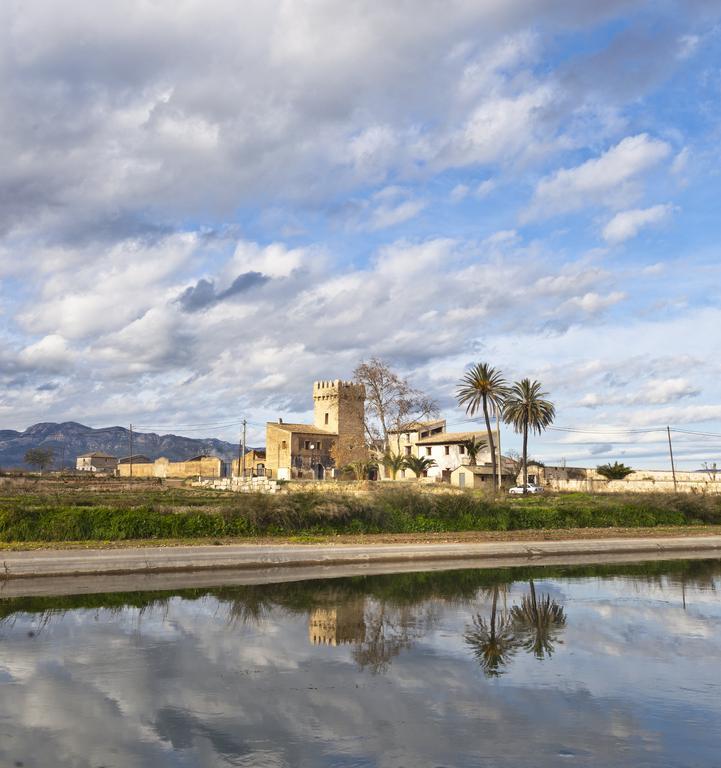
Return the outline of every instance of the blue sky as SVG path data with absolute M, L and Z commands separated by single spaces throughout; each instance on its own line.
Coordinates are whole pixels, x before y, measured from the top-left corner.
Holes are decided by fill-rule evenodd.
M 636 466 L 665 467 L 663 433 L 622 432 L 669 425 L 696 432 L 721 433 L 721 278 L 718 205 L 721 72 L 720 2 L 398 2 L 394 3 L 248 2 L 241 7 L 220 0 L 207 3 L 9 3 L 0 8 L 0 379 L 1 427 L 21 429 L 36 421 L 73 419 L 96 426 L 132 423 L 235 439 L 236 426 L 185 428 L 250 420 L 250 442 L 262 445 L 265 419 L 307 417 L 313 379 L 349 377 L 359 360 L 380 355 L 439 400 L 451 425 L 465 419 L 452 400 L 456 383 L 469 364 L 483 359 L 502 368 L 509 378 L 538 377 L 558 407 L 557 425 L 589 432 L 549 432 L 530 449 L 538 457 L 581 465 L 619 459 Z M 677 454 L 684 469 L 719 460 L 721 438 L 677 434 Z

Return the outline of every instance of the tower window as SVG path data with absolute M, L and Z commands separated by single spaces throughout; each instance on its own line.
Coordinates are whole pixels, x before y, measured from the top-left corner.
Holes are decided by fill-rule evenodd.
M 324 418 L 324 422 L 326 426 L 327 425 L 329 424 L 329 415 L 326 411 Z
M 445 448 L 445 455 L 449 455 L 450 453 L 450 446 L 446 445 Z

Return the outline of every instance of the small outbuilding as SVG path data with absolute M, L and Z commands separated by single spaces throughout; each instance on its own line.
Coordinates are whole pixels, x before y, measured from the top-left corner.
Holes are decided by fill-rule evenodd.
M 451 472 L 450 479 L 451 485 L 461 488 L 474 489 L 493 488 L 493 468 L 490 462 L 478 466 L 464 465 L 458 467 Z M 513 483 L 515 479 L 514 472 L 510 465 L 507 465 L 504 457 L 504 466 L 502 472 L 502 483 L 504 487 L 510 487 Z
M 451 485 L 463 488 L 471 489 L 486 488 L 493 489 L 493 469 L 490 463 L 478 466 L 463 465 L 458 467 L 451 472 L 450 479 Z

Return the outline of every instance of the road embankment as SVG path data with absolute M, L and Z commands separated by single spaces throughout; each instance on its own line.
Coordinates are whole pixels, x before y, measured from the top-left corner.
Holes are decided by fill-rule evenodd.
M 466 568 L 490 568 L 520 565 L 549 565 L 632 562 L 644 560 L 721 557 L 721 535 L 706 536 L 659 537 L 537 541 L 472 542 L 456 543 L 343 545 L 261 545 L 253 544 L 70 550 L 38 550 L 0 553 L 0 597 L 46 594 L 66 594 L 143 589 L 168 589 L 215 584 L 245 584 L 390 572 Z

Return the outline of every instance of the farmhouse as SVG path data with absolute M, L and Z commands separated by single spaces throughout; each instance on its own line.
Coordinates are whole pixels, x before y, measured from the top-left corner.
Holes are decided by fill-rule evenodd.
M 433 460 L 435 464 L 423 473 L 423 477 L 431 480 L 450 482 L 453 470 L 462 465 L 468 465 L 471 461 L 464 444 L 471 439 L 485 439 L 485 432 L 462 432 L 454 433 L 445 431 L 447 423 L 444 418 L 422 422 L 415 422 L 403 430 L 391 432 L 390 437 L 391 452 L 404 456 L 421 456 Z M 477 464 L 491 463 L 491 451 L 486 448 L 477 455 Z M 414 477 L 413 472 L 407 469 L 399 472 L 396 479 L 406 479 Z M 381 478 L 385 480 L 393 479 L 391 473 L 382 469 Z
M 103 452 L 98 451 L 79 455 L 76 459 L 76 470 L 82 471 L 114 473 L 118 465 L 118 458 Z

